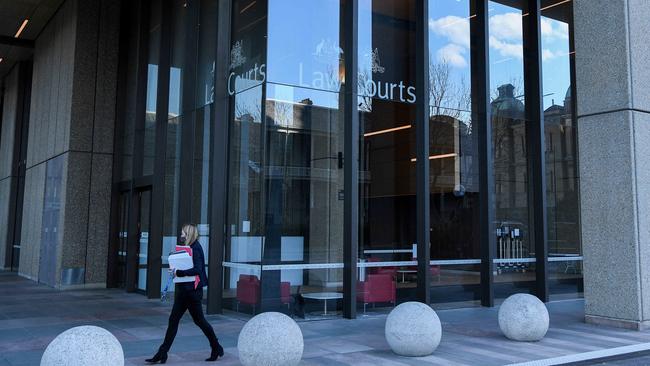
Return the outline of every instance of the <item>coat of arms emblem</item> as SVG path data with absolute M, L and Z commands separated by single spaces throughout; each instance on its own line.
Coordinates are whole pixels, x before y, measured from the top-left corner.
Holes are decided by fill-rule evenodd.
M 241 41 L 236 41 L 231 50 L 231 58 L 230 56 L 231 61 L 230 68 L 231 70 L 236 68 L 242 65 L 246 62 L 246 58 L 243 54 L 242 45 L 242 41 L 240 40 Z
M 381 66 L 380 58 L 379 57 L 378 48 L 375 48 L 373 52 L 372 50 L 370 55 L 369 55 L 371 63 L 372 72 L 375 73 L 384 73 L 385 71 L 385 67 Z

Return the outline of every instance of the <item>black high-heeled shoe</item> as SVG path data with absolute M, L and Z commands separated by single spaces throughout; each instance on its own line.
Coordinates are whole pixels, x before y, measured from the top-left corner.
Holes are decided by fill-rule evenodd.
M 215 361 L 220 357 L 223 357 L 224 355 L 224 351 L 223 347 L 219 344 L 217 344 L 217 347 L 212 349 L 211 354 L 211 356 L 204 361 L 210 362 Z
M 165 364 L 168 358 L 168 353 L 161 350 L 159 350 L 152 358 L 144 360 L 146 361 L 144 362 L 152 363 L 156 363 Z

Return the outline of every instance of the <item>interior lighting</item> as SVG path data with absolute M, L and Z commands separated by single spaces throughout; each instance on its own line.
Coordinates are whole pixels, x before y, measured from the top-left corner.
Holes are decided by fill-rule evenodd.
M 429 160 L 434 160 L 446 158 L 456 157 L 458 155 L 455 153 L 448 153 L 450 154 L 445 154 L 429 156 Z M 413 158 L 412 157 L 411 162 L 416 162 L 417 160 L 417 158 Z
M 18 38 L 24 30 L 29 21 L 29 19 L 25 19 L 22 23 L 20 27 L 16 33 L 14 37 L 14 38 Z
M 402 126 L 388 129 L 382 130 L 366 133 L 365 132 L 364 137 L 368 137 L 392 132 L 402 130 L 408 129 L 412 127 L 411 125 L 406 125 Z

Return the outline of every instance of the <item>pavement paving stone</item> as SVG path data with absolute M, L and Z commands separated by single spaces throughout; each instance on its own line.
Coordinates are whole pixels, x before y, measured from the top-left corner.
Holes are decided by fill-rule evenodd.
M 331 317 L 312 321 L 297 320 L 306 342 L 301 365 L 356 366 L 444 365 L 449 366 L 479 365 L 487 366 L 542 359 L 610 348 L 625 345 L 650 342 L 650 331 L 638 332 L 584 323 L 584 300 L 576 299 L 547 303 L 551 319 L 551 327 L 546 337 L 540 342 L 514 342 L 507 339 L 500 333 L 497 323 L 498 308 L 484 308 L 478 307 L 437 311 L 443 327 L 442 342 L 434 354 L 428 357 L 414 358 L 401 357 L 392 353 L 384 337 L 384 328 L 387 309 L 369 311 L 352 320 Z M 122 344 L 126 359 L 126 365 L 144 365 L 144 359 L 152 356 L 160 345 L 167 325 L 171 304 L 117 289 L 58 291 L 11 274 L 0 272 L 0 350 L 0 366 L 37 365 L 47 345 L 60 333 L 72 327 L 82 325 L 96 325 L 111 331 Z M 168 363 L 175 365 L 188 365 L 203 364 L 210 351 L 208 343 L 200 330 L 194 325 L 190 316 L 186 315 L 182 320 Z M 225 349 L 226 355 L 218 365 L 239 365 L 236 346 L 239 332 L 249 317 L 228 310 L 222 315 L 207 315 Z

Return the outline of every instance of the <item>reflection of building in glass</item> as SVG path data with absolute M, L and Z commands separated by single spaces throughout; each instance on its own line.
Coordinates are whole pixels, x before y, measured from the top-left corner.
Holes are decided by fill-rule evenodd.
M 491 106 L 494 159 L 495 193 L 495 215 L 498 229 L 497 235 L 501 234 L 506 243 L 498 242 L 497 258 L 514 258 L 531 257 L 534 250 L 529 247 L 528 234 L 528 189 L 526 141 L 526 125 L 524 104 L 515 95 L 515 87 L 511 84 L 506 84 L 498 87 L 498 97 L 492 101 Z M 517 247 L 513 249 L 510 242 L 514 240 Z
M 577 163 L 576 128 L 574 124 L 572 105 L 571 87 L 566 93 L 562 106 L 553 104 L 544 111 L 546 152 L 547 206 L 548 211 L 549 255 L 557 254 L 562 255 L 576 254 L 580 253 L 580 242 L 579 231 L 575 229 L 579 222 Z
M 578 188 L 576 160 L 576 139 L 571 97 L 569 87 L 563 105 L 552 105 L 544 111 L 546 151 L 546 164 L 549 247 L 549 254 L 575 254 L 580 252 L 579 233 L 575 228 L 578 224 Z M 524 105 L 515 95 L 515 87 L 510 84 L 499 86 L 499 95 L 492 103 L 496 205 L 496 217 L 499 224 L 506 222 L 509 227 L 521 229 L 525 248 L 527 243 L 528 209 L 526 126 Z M 523 253 L 525 258 L 534 251 L 530 247 Z
M 477 211 L 479 195 L 478 176 L 478 160 L 475 136 L 471 132 L 469 117 L 455 110 L 440 108 L 433 108 L 438 114 L 430 117 L 430 157 L 431 233 L 431 259 L 470 259 L 479 257 Z

